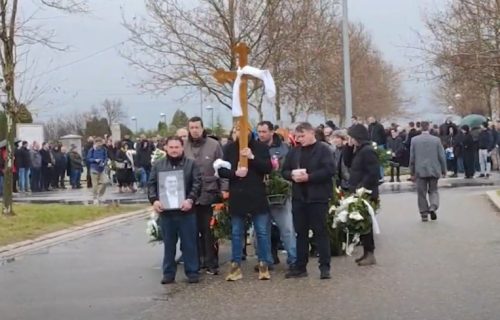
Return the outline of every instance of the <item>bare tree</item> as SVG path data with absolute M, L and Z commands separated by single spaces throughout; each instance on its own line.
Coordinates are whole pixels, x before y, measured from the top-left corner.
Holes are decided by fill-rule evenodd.
M 105 99 L 102 103 L 101 105 L 103 109 L 104 116 L 105 116 L 110 126 L 114 123 L 118 123 L 123 120 L 127 117 L 127 113 L 125 112 L 123 108 L 121 99 L 113 100 Z
M 445 9 L 430 14 L 425 21 L 430 37 L 421 36 L 421 46 L 417 47 L 422 56 L 429 67 L 424 70 L 427 76 L 440 82 L 437 96 L 443 104 L 452 104 L 460 114 L 471 112 L 472 108 L 482 113 L 491 115 L 496 112 L 500 111 L 500 102 L 494 105 L 494 94 L 500 95 L 500 29 L 497 24 L 500 19 L 500 0 L 457 0 L 449 3 Z M 456 101 L 455 96 L 461 96 L 460 101 Z M 475 107 L 470 106 L 474 103 L 480 103 Z
M 19 14 L 19 0 L 0 0 L 0 64 L 3 78 L 2 89 L 6 96 L 6 101 L 3 106 L 7 120 L 7 159 L 5 169 L 4 193 L 2 207 L 2 213 L 5 215 L 14 215 L 12 204 L 12 186 L 13 182 L 12 175 L 14 143 L 14 137 L 15 123 L 20 111 L 20 104 L 16 95 L 17 64 L 20 52 L 18 51 L 19 46 L 23 44 L 27 46 L 34 44 L 40 44 L 50 47 L 54 47 L 51 41 L 51 33 L 44 33 L 38 28 L 34 29 L 29 27 L 30 18 L 22 20 Z M 70 12 L 80 12 L 85 10 L 86 1 L 77 0 L 39 0 L 41 6 L 51 7 L 60 10 Z

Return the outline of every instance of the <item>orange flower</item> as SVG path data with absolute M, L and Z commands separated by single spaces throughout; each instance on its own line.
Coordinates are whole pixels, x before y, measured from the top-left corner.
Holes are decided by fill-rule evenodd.
M 217 220 L 213 215 L 210 221 L 210 225 L 209 223 L 211 229 L 214 229 L 216 227 L 217 223 Z
M 224 210 L 225 206 L 224 203 L 216 203 L 218 204 L 213 204 L 213 208 L 215 212 L 216 211 L 219 212 Z

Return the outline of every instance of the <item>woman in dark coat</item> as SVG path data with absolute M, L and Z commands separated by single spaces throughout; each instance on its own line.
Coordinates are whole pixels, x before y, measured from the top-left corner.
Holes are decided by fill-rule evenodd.
M 363 125 L 359 124 L 353 126 L 348 130 L 349 140 L 348 146 L 344 150 L 344 159 L 345 163 L 350 169 L 350 178 L 349 183 L 350 191 L 354 192 L 361 187 L 371 191 L 371 201 L 379 201 L 379 191 L 378 187 L 380 170 L 380 165 L 376 151 L 372 147 L 367 129 Z M 375 247 L 374 243 L 373 230 L 371 229 L 369 233 L 361 236 L 361 240 L 364 250 L 363 256 L 355 260 L 359 266 L 364 266 L 376 264 L 376 260 L 374 254 Z
M 134 177 L 132 160 L 127 156 L 128 146 L 127 142 L 125 141 L 121 143 L 121 147 L 116 153 L 115 159 L 116 171 L 117 181 L 118 179 L 119 192 L 122 193 L 124 188 L 128 188 L 132 192 L 136 192 L 136 189 L 134 187 L 135 178 Z
M 394 171 L 396 171 L 396 181 L 400 183 L 400 168 L 402 164 L 405 150 L 404 142 L 395 128 L 390 129 L 390 135 L 387 141 L 387 148 L 391 153 L 391 159 L 390 163 L 391 171 L 391 178 L 390 182 L 395 182 L 394 175 Z
M 460 140 L 458 136 L 458 130 L 455 126 L 451 126 L 448 128 L 449 132 L 443 142 L 444 147 L 446 152 L 447 164 L 448 170 L 453 172 L 452 177 L 456 178 L 458 175 L 458 158 L 462 156 L 462 146 Z
M 470 131 L 470 127 L 467 125 L 462 126 L 462 131 L 464 135 L 463 144 L 463 158 L 465 173 L 465 179 L 471 179 L 474 177 L 475 169 L 475 143 L 472 135 Z

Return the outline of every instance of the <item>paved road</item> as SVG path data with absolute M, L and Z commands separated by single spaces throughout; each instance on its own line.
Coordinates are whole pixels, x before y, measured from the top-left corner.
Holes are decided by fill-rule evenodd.
M 180 281 L 175 285 L 163 287 L 159 284 L 161 247 L 145 245 L 144 227 L 141 221 L 115 227 L 102 234 L 67 243 L 4 265 L 0 267 L 0 312 L 2 320 L 58 319 L 118 319 L 122 320 L 191 319 L 255 319 L 272 317 L 276 319 L 337 319 L 473 320 L 500 319 L 500 278 L 498 274 L 500 262 L 500 217 L 487 201 L 481 188 L 447 189 L 442 192 L 442 209 L 437 222 L 420 223 L 416 207 L 416 195 L 408 193 L 384 195 L 380 220 L 383 233 L 376 238 L 378 266 L 363 268 L 356 267 L 351 257 L 334 258 L 333 263 L 333 280 L 320 282 L 315 260 L 309 265 L 310 278 L 297 280 L 284 280 L 282 268 L 274 273 L 271 282 L 259 282 L 250 269 L 254 262 L 252 258 L 245 266 L 245 279 L 237 283 L 225 283 L 220 277 L 204 278 L 202 283 L 190 286 Z

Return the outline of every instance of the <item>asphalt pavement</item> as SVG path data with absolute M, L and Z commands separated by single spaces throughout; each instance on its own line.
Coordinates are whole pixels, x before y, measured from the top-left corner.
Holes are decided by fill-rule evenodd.
M 498 275 L 500 263 L 500 216 L 483 194 L 488 188 L 441 189 L 442 206 L 436 222 L 420 223 L 415 194 L 407 192 L 383 194 L 379 219 L 382 233 L 376 237 L 378 266 L 360 268 L 354 262 L 354 257 L 339 257 L 332 260 L 332 280 L 319 280 L 316 258 L 310 261 L 308 278 L 296 280 L 284 280 L 284 265 L 278 266 L 271 281 L 258 281 L 252 270 L 255 260 L 252 256 L 244 266 L 244 280 L 234 283 L 223 282 L 223 276 L 203 276 L 201 284 L 191 285 L 185 284 L 181 265 L 176 285 L 160 286 L 162 247 L 146 244 L 145 221 L 138 220 L 115 226 L 108 230 L 24 256 L 0 266 L 0 320 L 117 319 L 123 320 L 190 319 L 257 319 L 261 318 L 288 319 L 337 319 L 474 320 L 500 320 L 500 279 Z M 228 247 L 223 246 L 223 261 L 227 263 Z M 228 267 L 226 263 L 222 267 L 224 274 Z

